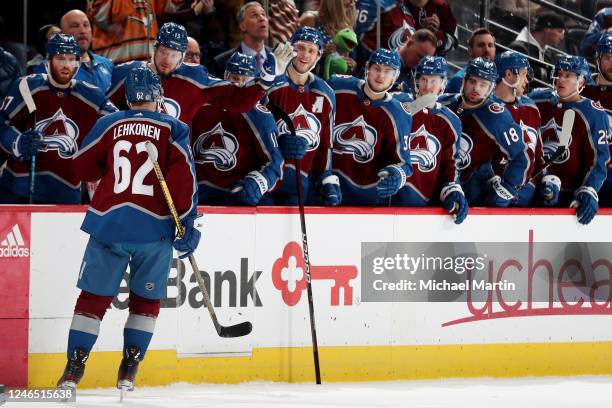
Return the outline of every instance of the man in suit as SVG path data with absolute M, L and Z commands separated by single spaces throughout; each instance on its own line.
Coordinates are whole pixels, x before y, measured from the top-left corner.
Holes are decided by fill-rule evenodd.
M 267 53 L 271 52 L 271 49 L 265 46 L 265 42 L 269 35 L 269 23 L 265 11 L 259 2 L 255 1 L 249 1 L 241 7 L 237 15 L 237 19 L 241 33 L 243 38 L 241 43 L 235 48 L 229 50 L 215 57 L 209 68 L 210 73 L 222 79 L 224 74 L 227 60 L 237 51 L 255 58 L 257 71 L 255 76 L 258 76 L 262 66 L 267 57 Z

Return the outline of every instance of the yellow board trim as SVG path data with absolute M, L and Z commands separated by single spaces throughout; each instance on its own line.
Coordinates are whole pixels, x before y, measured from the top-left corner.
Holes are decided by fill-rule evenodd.
M 612 342 L 582 342 L 578 343 L 548 343 L 410 346 L 319 347 L 322 380 L 326 382 L 407 380 L 443 378 L 600 375 L 612 375 Z M 252 381 L 314 382 L 312 348 L 255 348 L 251 356 L 233 357 L 203 357 L 177 358 L 176 350 L 150 350 L 139 371 L 137 385 L 158 386 L 179 382 L 200 383 L 236 383 Z M 28 388 L 54 387 L 66 363 L 65 353 L 29 354 L 28 370 Z M 79 388 L 114 387 L 116 382 L 116 374 L 121 357 L 120 352 L 93 352 L 87 363 L 86 374 Z

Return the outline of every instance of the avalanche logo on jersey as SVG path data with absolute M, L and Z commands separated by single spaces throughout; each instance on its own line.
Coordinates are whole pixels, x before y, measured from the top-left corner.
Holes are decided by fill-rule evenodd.
M 211 130 L 199 135 L 194 144 L 193 150 L 195 163 L 201 164 L 212 163 L 217 170 L 222 171 L 228 171 L 234 168 L 237 162 L 236 155 L 239 148 L 239 144 L 236 137 L 232 134 L 224 130 L 223 125 L 219 123 Z
M 416 131 L 411 133 L 410 138 L 410 150 L 411 164 L 418 166 L 419 171 L 424 172 L 430 172 L 436 168 L 437 160 L 437 156 L 441 149 L 441 144 L 435 136 L 427 131 L 425 125 L 421 125 Z
M 181 108 L 177 101 L 173 99 L 166 97 L 164 97 L 164 99 L 162 109 L 163 113 L 165 113 L 177 119 L 180 117 L 181 113 Z
M 352 122 L 341 124 L 336 126 L 333 133 L 333 152 L 339 154 L 348 154 L 353 155 L 354 160 L 359 163 L 366 163 L 372 160 L 374 156 L 374 150 L 377 140 L 377 133 L 376 129 L 366 123 L 362 115 Z
M 37 122 L 35 129 L 40 131 L 44 136 L 43 143 L 38 151 L 46 152 L 56 150 L 61 158 L 68 159 L 75 155 L 78 150 L 77 140 L 79 135 L 79 129 L 75 122 L 66 116 L 60 107 L 52 117 Z
M 394 50 L 401 48 L 407 41 L 408 37 L 415 33 L 410 24 L 409 26 L 405 20 L 402 27 L 394 31 L 390 36 L 388 42 L 389 49 Z
M 316 150 L 319 145 L 320 141 L 319 135 L 322 127 L 321 123 L 315 115 L 308 111 L 300 104 L 295 111 L 289 115 L 294 125 L 296 133 L 296 136 L 300 136 L 304 138 L 308 141 L 308 146 L 307 151 L 311 151 Z M 277 124 L 280 134 L 291 133 L 283 121 L 279 120 Z
M 471 138 L 467 134 L 462 132 L 461 136 L 459 140 L 459 147 L 458 154 L 459 158 L 458 169 L 461 170 L 466 169 L 471 163 L 471 152 L 473 148 L 474 144 Z
M 526 126 L 522 120 L 521 119 L 519 125 L 522 130 L 524 135 L 528 135 L 527 136 L 526 140 L 525 140 L 528 147 L 532 152 L 535 152 L 538 138 L 538 134 L 536 129 L 527 125 Z
M 560 136 L 562 131 L 561 126 L 557 124 L 553 116 L 546 124 L 541 127 L 541 131 L 543 142 L 543 153 L 545 158 L 547 159 L 555 153 L 559 147 Z M 569 151 L 570 149 L 566 149 L 562 155 L 554 162 L 557 163 L 564 163 L 570 158 Z M 568 146 L 571 145 L 572 138 L 570 133 L 570 138 L 568 142 Z

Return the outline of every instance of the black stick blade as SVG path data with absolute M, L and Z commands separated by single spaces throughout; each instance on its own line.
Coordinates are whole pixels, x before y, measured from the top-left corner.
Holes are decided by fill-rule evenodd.
M 230 326 L 223 326 L 219 325 L 217 328 L 218 335 L 224 338 L 228 338 L 241 337 L 250 334 L 253 328 L 251 322 L 245 322 Z

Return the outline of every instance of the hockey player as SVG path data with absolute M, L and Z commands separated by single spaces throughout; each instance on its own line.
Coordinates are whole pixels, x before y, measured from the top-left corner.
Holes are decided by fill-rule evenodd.
M 522 130 L 502 104 L 492 101 L 490 97 L 494 89 L 497 76 L 497 70 L 494 62 L 481 58 L 475 58 L 468 63 L 460 94 L 442 96 L 438 101 L 447 106 L 459 116 L 462 124 L 462 135 L 460 141 L 460 166 L 462 185 L 470 206 L 485 204 L 498 207 L 507 207 L 515 196 L 519 187 L 525 182 L 529 161 L 523 137 Z M 491 159 L 499 152 L 508 162 L 502 176 L 494 176 L 491 169 Z
M 466 218 L 468 210 L 468 205 L 459 182 L 459 176 L 457 166 L 459 159 L 458 155 L 459 139 L 461 132 L 461 125 L 458 117 L 447 108 L 437 103 L 432 106 L 422 110 L 412 116 L 412 132 L 410 136 L 410 152 L 413 174 L 407 180 L 406 184 L 393 199 L 394 203 L 407 206 L 427 206 L 437 202 L 437 195 L 444 208 L 454 215 L 455 221 L 458 225 Z M 429 94 L 440 95 L 443 91 L 447 80 L 448 68 L 446 61 L 443 57 L 426 56 L 422 58 L 416 68 L 416 78 L 414 86 L 417 93 L 417 98 Z
M 237 113 L 228 111 L 215 104 L 207 104 L 198 110 L 193 121 L 193 150 L 199 188 L 199 203 L 206 205 L 244 205 L 273 204 L 262 200 L 262 196 L 274 188 L 282 176 L 283 160 L 276 141 L 277 129 L 273 116 L 264 106 L 258 104 L 248 113 Z M 237 86 L 244 86 L 254 79 L 256 71 L 255 57 L 236 52 L 226 62 L 225 79 Z
M 270 89 L 268 96 L 269 100 L 288 113 L 296 129 L 296 137 L 291 136 L 285 123 L 278 121 L 280 147 L 286 162 L 282 184 L 272 194 L 275 203 L 281 205 L 294 205 L 298 202 L 295 160 L 299 158 L 304 197 L 308 197 L 310 191 L 313 197 L 307 201 L 327 205 L 339 205 L 341 198 L 339 179 L 331 173 L 332 164 L 331 155 L 332 133 L 336 103 L 336 98 L 331 88 L 320 78 L 311 72 L 322 55 L 323 37 L 319 29 L 308 27 L 300 27 L 292 36 L 290 40 L 297 54 L 287 68 L 286 82 Z
M 587 84 L 581 95 L 600 103 L 608 115 L 611 128 L 609 128 L 608 143 L 610 146 L 612 156 L 612 33 L 604 33 L 598 41 L 596 48 L 596 57 L 598 72 L 594 77 L 594 84 Z M 608 165 L 606 182 L 605 180 L 600 193 L 600 202 L 602 206 L 612 207 L 612 159 Z
M 187 44 L 187 33 L 184 27 L 175 23 L 165 23 L 159 31 L 154 46 L 152 62 L 134 61 L 115 67 L 109 96 L 120 108 L 125 106 L 125 93 L 123 85 L 128 72 L 135 67 L 147 65 L 161 77 L 163 87 L 166 91 L 164 97 L 164 112 L 190 125 L 197 110 L 205 103 L 213 102 L 225 109 L 237 112 L 248 112 L 263 97 L 266 89 L 272 85 L 277 75 L 282 75 L 293 54 L 292 46 L 280 43 L 273 54 L 269 52 L 258 81 L 241 88 L 227 82 L 210 76 L 202 65 L 182 64 Z
M 372 53 L 367 63 L 365 80 L 344 76 L 333 76 L 330 80 L 330 84 L 335 91 L 338 105 L 343 108 L 337 111 L 333 137 L 333 171 L 339 176 L 343 197 L 343 205 L 383 205 L 405 185 L 407 179 L 412 173 L 410 162 L 409 140 L 412 118 L 399 101 L 395 99 L 387 92 L 397 79 L 401 63 L 397 52 L 381 48 Z
M 172 246 L 186 257 L 196 249 L 201 233 L 195 228 L 197 193 L 194 164 L 189 144 L 189 128 L 177 119 L 159 113 L 163 93 L 158 76 L 147 68 L 139 67 L 129 73 L 125 83 L 126 95 L 130 110 L 117 112 L 100 119 L 86 137 L 81 150 L 75 158 L 75 164 L 83 180 L 101 180 L 81 228 L 90 235 L 76 285 L 81 291 L 77 300 L 68 339 L 66 368 L 57 385 L 61 388 L 75 388 L 83 376 L 86 362 L 99 333 L 101 321 L 114 296 L 118 294 L 120 283 L 128 265 L 130 269 L 129 315 L 123 333 L 124 340 L 123 357 L 119 368 L 117 387 L 123 390 L 133 390 L 139 362 L 143 360 L 154 332 L 155 322 L 160 310 L 160 299 L 165 297 L 172 256 Z M 175 226 L 145 149 L 145 142 L 151 142 L 158 153 L 158 161 L 185 229 L 184 237 L 174 240 Z
M 607 139 L 610 130 L 607 115 L 599 103 L 580 95 L 590 74 L 586 60 L 582 57 L 572 56 L 561 56 L 555 65 L 553 81 L 554 89 L 535 90 L 530 96 L 536 103 L 540 111 L 542 124 L 541 131 L 545 154 L 551 155 L 558 149 L 560 129 L 565 111 L 571 108 L 576 113 L 567 150 L 549 168 L 549 173 L 558 176 L 561 182 L 559 205 L 576 207 L 578 220 L 582 224 L 588 224 L 595 216 L 599 207 L 598 193 L 606 177 L 606 167 L 610 157 Z
M 506 108 L 511 114 L 515 122 L 522 127 L 530 163 L 527 175 L 528 181 L 518 193 L 517 197 L 513 200 L 512 205 L 525 207 L 536 204 L 536 201 L 545 205 L 554 205 L 558 199 L 560 180 L 554 175 L 539 176 L 536 181 L 530 178 L 542 169 L 544 161 L 540 131 L 541 120 L 539 111 L 534 102 L 525 94 L 531 73 L 531 68 L 528 60 L 522 54 L 512 51 L 507 51 L 497 55 L 495 61 L 498 72 L 497 84 L 492 100 L 501 104 L 505 104 Z M 499 154 L 494 160 L 493 167 L 496 174 L 502 174 L 505 166 L 504 160 Z M 536 199 L 536 191 L 540 198 Z
M 72 158 L 78 151 L 84 138 L 99 117 L 117 110 L 99 89 L 91 84 L 73 79 L 79 67 L 81 51 L 77 42 L 72 36 L 57 33 L 46 44 L 46 61 L 48 74 L 34 74 L 24 78 L 20 81 L 15 82 L 0 108 L 0 146 L 10 156 L 0 176 L 0 203 L 28 203 L 30 162 L 35 155 L 34 203 L 81 204 L 81 182 L 73 167 Z M 30 97 L 36 110 L 31 113 L 27 101 Z

